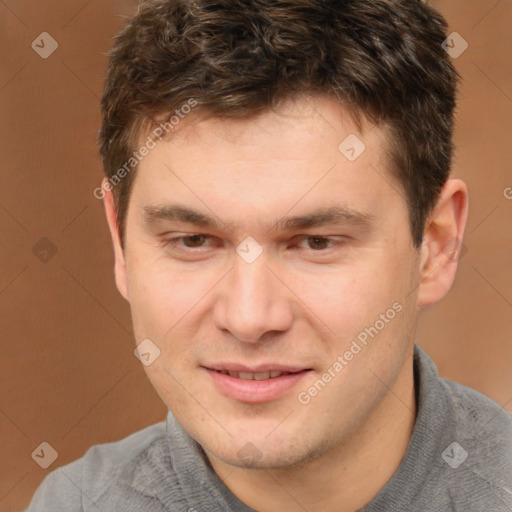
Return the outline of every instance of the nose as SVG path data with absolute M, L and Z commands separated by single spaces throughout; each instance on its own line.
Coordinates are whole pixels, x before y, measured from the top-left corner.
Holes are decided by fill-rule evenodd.
M 248 343 L 261 342 L 266 334 L 274 334 L 284 332 L 290 328 L 293 318 L 292 303 L 287 295 L 287 289 L 283 284 L 268 267 L 266 257 L 260 256 L 256 261 L 249 263 L 237 256 L 232 270 L 223 281 L 214 310 L 214 317 L 217 328 L 228 332 L 240 341 Z

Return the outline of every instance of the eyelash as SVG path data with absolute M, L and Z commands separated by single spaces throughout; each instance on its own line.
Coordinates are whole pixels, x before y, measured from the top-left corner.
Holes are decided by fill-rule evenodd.
M 189 247 L 180 244 L 181 241 L 195 237 L 206 237 L 208 241 L 214 238 L 209 235 L 199 233 L 195 233 L 172 238 L 163 241 L 163 247 L 170 247 L 174 248 L 179 247 L 179 250 L 188 252 L 202 249 L 209 246 Z M 335 245 L 342 245 L 345 241 L 335 239 L 332 237 L 328 237 L 317 235 L 300 235 L 301 241 L 305 241 L 315 239 L 325 242 L 326 241 L 332 245 L 324 249 L 310 249 L 311 251 L 319 253 L 327 251 L 328 249 L 332 249 Z

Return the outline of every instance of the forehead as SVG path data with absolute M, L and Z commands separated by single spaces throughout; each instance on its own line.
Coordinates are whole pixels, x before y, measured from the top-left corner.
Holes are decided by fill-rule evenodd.
M 400 187 L 389 168 L 387 154 L 388 143 L 385 127 L 373 126 L 363 118 L 360 131 L 351 117 L 336 99 L 325 97 L 303 97 L 283 102 L 276 111 L 268 111 L 249 118 L 202 118 L 192 113 L 177 124 L 170 138 L 160 141 L 140 163 L 133 191 L 136 204 L 140 196 L 139 207 L 160 206 L 180 198 L 180 204 L 193 204 L 205 213 L 226 213 L 231 217 L 260 217 L 268 227 L 275 219 L 265 214 L 292 211 L 297 215 L 311 207 L 340 205 L 375 217 L 386 200 L 404 200 L 395 197 Z
M 268 151 L 273 141 L 281 154 L 287 149 L 283 144 L 285 134 L 287 141 L 324 139 L 326 145 L 336 141 L 342 133 L 357 134 L 360 138 L 372 131 L 373 125 L 362 115 L 357 117 L 362 126 L 356 126 L 355 116 L 341 104 L 336 98 L 324 95 L 295 95 L 284 100 L 276 107 L 263 110 L 242 116 L 217 117 L 199 107 L 185 115 L 170 117 L 174 120 L 167 140 L 171 146 L 186 144 L 206 145 L 213 142 L 216 146 L 221 142 L 232 145 L 231 152 L 238 147 L 245 152 L 247 158 L 250 147 L 265 145 Z M 295 145 L 292 149 L 298 154 L 307 148 Z M 385 127 L 381 128 L 383 139 Z M 325 137 L 328 131 L 332 137 Z M 311 145 L 307 151 L 313 150 Z M 337 149 L 338 143 L 333 147 Z

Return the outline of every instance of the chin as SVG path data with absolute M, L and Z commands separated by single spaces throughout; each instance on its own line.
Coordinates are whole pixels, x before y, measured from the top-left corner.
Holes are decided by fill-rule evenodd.
M 241 447 L 234 452 L 231 445 L 215 450 L 208 450 L 209 456 L 213 456 L 226 464 L 239 468 L 259 470 L 272 470 L 287 469 L 302 466 L 322 456 L 332 447 L 330 442 L 325 441 L 315 446 L 314 440 L 307 440 L 300 436 L 294 440 L 285 435 L 271 442 L 263 436 L 253 436 L 251 440 L 235 443 Z M 246 434 L 243 439 L 249 439 Z M 285 436 L 288 440 L 286 443 Z

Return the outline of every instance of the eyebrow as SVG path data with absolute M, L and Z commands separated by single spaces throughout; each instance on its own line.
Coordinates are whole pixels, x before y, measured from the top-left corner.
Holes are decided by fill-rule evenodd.
M 268 226 L 268 231 L 290 231 L 313 228 L 333 224 L 348 224 L 358 226 L 369 227 L 375 220 L 375 214 L 361 212 L 345 207 L 335 206 L 337 207 L 324 207 L 302 215 L 282 218 Z M 194 209 L 180 205 L 166 205 L 162 206 L 143 206 L 143 217 L 148 224 L 159 220 L 181 222 L 219 230 L 226 229 L 231 232 L 235 232 L 235 225 L 220 220 L 217 216 L 204 213 Z

